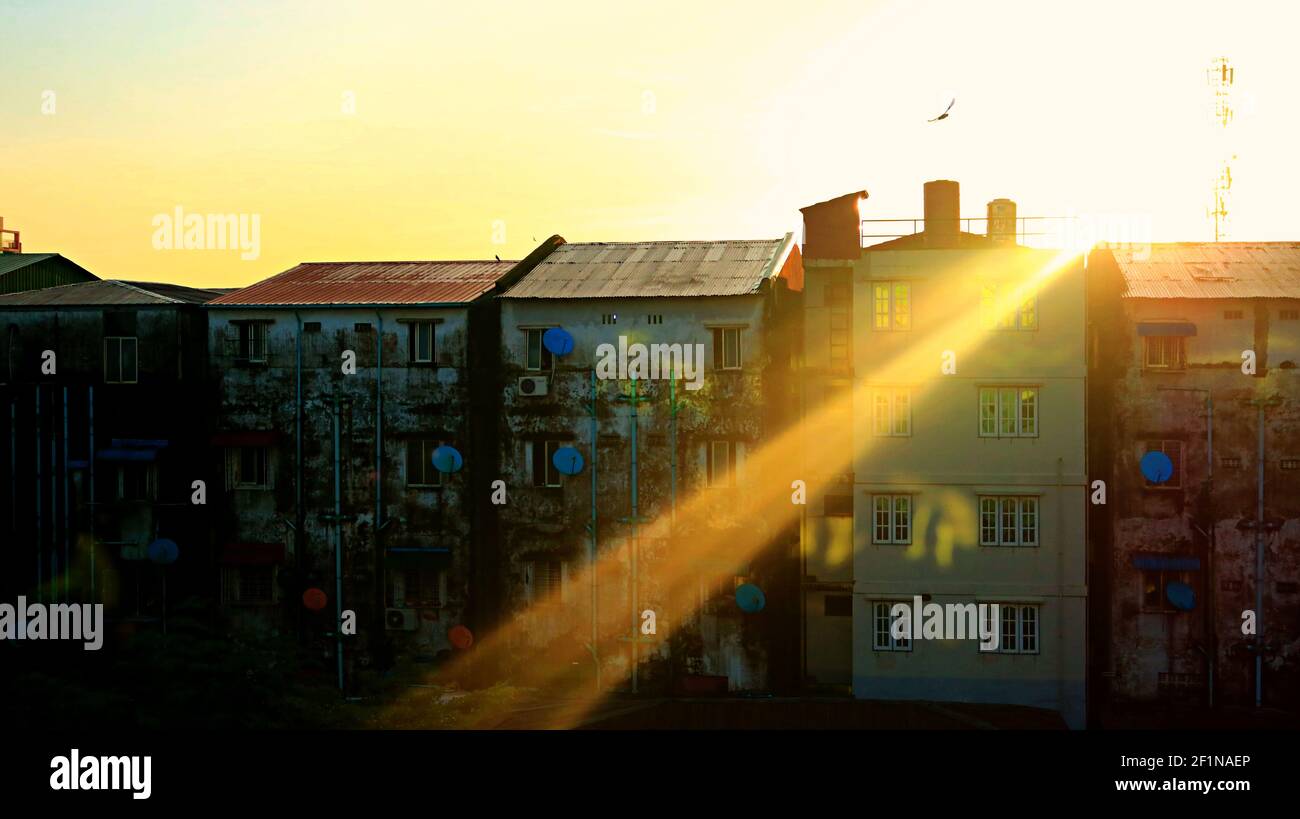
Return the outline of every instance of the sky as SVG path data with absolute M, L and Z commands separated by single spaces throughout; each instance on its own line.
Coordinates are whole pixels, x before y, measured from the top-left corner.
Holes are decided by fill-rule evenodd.
M 304 261 L 520 258 L 553 233 L 573 242 L 765 238 L 800 232 L 799 207 L 866 188 L 863 218 L 919 218 L 924 180 L 946 178 L 961 182 L 963 216 L 981 217 L 990 198 L 1011 197 L 1024 215 L 1145 219 L 1156 241 L 1211 241 L 1211 194 L 1224 157 L 1233 157 L 1228 240 L 1300 239 L 1297 215 L 1300 51 L 1294 44 L 1300 4 L 1234 2 L 818 2 L 492 2 L 86 2 L 0 0 L 0 213 L 32 252 L 60 252 L 102 277 L 229 287 L 246 285 Z M 257 217 L 257 251 L 159 248 L 158 227 L 181 207 L 183 214 Z M 1235 66 L 1234 121 L 1226 128 L 1215 125 L 1206 70 L 1221 55 Z M 928 124 L 955 98 L 949 119 Z

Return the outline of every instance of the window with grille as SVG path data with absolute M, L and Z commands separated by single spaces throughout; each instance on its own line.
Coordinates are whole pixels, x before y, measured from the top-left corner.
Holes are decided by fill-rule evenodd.
M 389 572 L 389 605 L 399 608 L 438 608 L 444 604 L 444 595 L 445 573 L 437 569 L 409 568 Z
M 525 330 L 527 348 L 525 369 L 529 371 L 544 371 L 551 370 L 553 363 L 552 354 L 544 347 L 543 336 L 547 328 L 530 328 Z
M 1038 435 L 1038 389 L 1034 387 L 982 387 L 979 392 L 979 436 L 984 437 L 1032 437 Z
M 1032 496 L 981 496 L 979 500 L 980 512 L 980 543 L 984 546 L 1038 546 L 1039 520 L 1039 498 Z
M 905 282 L 874 282 L 872 292 L 873 328 L 880 331 L 911 330 L 910 284 Z
M 406 485 L 414 487 L 429 487 L 442 486 L 442 473 L 435 468 L 432 462 L 432 454 L 441 443 L 435 439 L 414 439 L 406 442 L 407 458 Z
M 526 458 L 531 467 L 532 485 L 536 487 L 561 487 L 561 474 L 556 468 L 553 461 L 554 454 L 564 443 L 558 440 L 536 440 L 525 442 Z
M 894 638 L 892 628 L 893 618 L 891 612 L 894 601 L 873 601 L 873 651 L 912 651 L 910 637 Z M 910 633 L 910 624 L 907 631 L 903 633 Z
M 408 350 L 409 360 L 413 363 L 433 363 L 435 352 L 435 323 L 431 321 L 418 321 L 408 323 Z
M 276 602 L 275 566 L 236 566 L 222 568 L 222 597 L 224 603 L 267 604 Z
M 138 340 L 134 337 L 113 336 L 104 338 L 104 382 L 121 384 L 138 383 Z
M 707 486 L 714 488 L 722 488 L 735 486 L 735 472 L 736 450 L 734 442 L 727 440 L 714 440 L 707 443 Z
M 873 519 L 873 542 L 879 544 L 890 544 L 907 545 L 911 543 L 912 499 L 911 495 L 872 495 Z
M 1004 303 L 1002 293 L 1014 292 L 1014 288 L 993 283 L 986 283 L 981 286 L 980 317 L 983 329 L 1022 331 L 1033 331 L 1038 329 L 1037 293 L 1032 293 L 1021 299 L 1018 305 L 1011 305 Z
M 720 328 L 712 328 L 714 368 L 720 370 L 729 370 L 740 369 L 742 365 L 741 352 L 741 328 Z
M 155 495 L 154 478 L 152 465 L 143 463 L 126 463 L 118 466 L 116 477 L 115 496 L 118 500 L 129 501 L 144 501 L 153 499 Z
M 1187 572 L 1158 570 L 1142 570 L 1141 575 L 1141 610 L 1145 612 L 1167 613 L 1177 611 L 1167 598 L 1167 587 L 1173 583 L 1187 583 Z
M 227 448 L 227 489 L 269 488 L 269 448 L 264 446 L 238 446 Z
M 1144 366 L 1149 369 L 1182 369 L 1184 360 L 1184 336 L 1145 336 L 1144 341 L 1145 347 Z
M 562 602 L 566 593 L 566 568 L 563 561 L 553 560 L 538 560 L 525 563 L 525 592 L 530 602 L 541 604 Z
M 905 387 L 873 388 L 873 434 L 877 436 L 910 436 L 912 423 L 911 416 L 911 389 Z
M 240 321 L 233 323 L 237 331 L 235 356 L 238 360 L 255 363 L 265 363 L 268 358 L 268 347 L 269 321 Z
M 992 649 L 986 648 L 981 640 L 980 651 L 986 653 L 1023 654 L 1036 654 L 1040 652 L 1039 630 L 1041 607 L 1037 605 L 1005 604 L 998 604 L 998 615 L 1000 622 L 1000 633 L 997 647 Z M 984 611 L 984 628 L 987 632 L 993 626 L 992 603 Z

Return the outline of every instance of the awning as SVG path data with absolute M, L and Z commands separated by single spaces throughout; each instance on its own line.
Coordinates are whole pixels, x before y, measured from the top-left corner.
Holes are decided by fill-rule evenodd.
M 226 565 L 272 565 L 283 564 L 285 560 L 285 546 L 281 543 L 230 543 L 223 545 L 221 553 L 221 564 Z
M 1169 555 L 1165 556 L 1143 555 L 1133 557 L 1133 565 L 1137 568 L 1147 570 L 1185 571 L 1199 570 L 1201 566 L 1199 558 L 1192 556 Z
M 1197 336 L 1196 326 L 1189 322 L 1139 322 L 1137 326 L 1139 336 Z
M 98 460 L 121 462 L 152 462 L 156 460 L 159 453 L 159 449 L 149 448 L 132 449 L 126 448 L 112 448 L 100 450 L 95 454 Z
M 240 446 L 269 446 L 274 444 L 280 435 L 277 431 L 229 431 L 216 433 L 211 440 L 211 444 L 215 446 L 231 447 Z
M 451 565 L 451 554 L 449 548 L 395 548 L 386 550 L 385 557 L 386 568 L 393 569 L 448 569 Z

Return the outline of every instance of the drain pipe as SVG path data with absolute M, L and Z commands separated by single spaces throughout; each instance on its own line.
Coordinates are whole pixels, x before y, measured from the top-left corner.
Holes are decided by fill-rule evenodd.
M 42 526 L 43 522 L 42 509 L 42 476 L 41 439 L 40 386 L 37 384 L 35 396 L 35 414 L 34 418 L 35 434 L 35 463 L 36 467 L 35 480 L 35 504 L 36 562 L 37 566 L 36 583 L 38 603 L 43 603 L 44 590 L 43 585 L 43 537 Z
M 591 385 L 591 447 L 590 451 L 591 465 L 590 473 L 591 493 L 591 517 L 589 526 L 590 538 L 589 548 L 590 552 L 589 561 L 591 604 L 591 649 L 595 671 L 595 690 L 598 695 L 602 689 L 601 668 L 598 644 L 598 578 L 597 501 L 598 479 L 597 466 L 598 444 L 597 391 L 596 372 L 594 368 L 590 371 Z
M 68 409 L 68 387 L 63 386 L 63 436 L 62 459 L 63 527 L 64 565 L 63 593 L 65 600 L 69 597 L 70 587 L 70 554 L 69 517 L 70 513 L 68 475 L 68 430 L 69 426 Z
M 96 557 L 97 545 L 94 532 L 95 512 L 95 476 L 94 395 L 93 385 L 88 385 L 88 466 L 89 488 L 88 492 L 90 511 L 88 523 L 88 528 L 90 540 L 90 590 L 91 602 L 95 603 L 96 576 Z
M 333 476 L 334 490 L 335 565 L 335 597 L 336 619 L 334 630 L 336 641 L 336 659 L 339 692 L 344 692 L 344 670 L 341 628 L 342 562 L 341 521 L 340 450 L 340 413 L 338 396 L 335 392 L 333 403 L 333 450 L 334 472 Z
M 386 556 L 382 546 L 381 531 L 385 523 L 383 519 L 383 437 L 382 433 L 383 421 L 383 405 L 382 388 L 383 360 L 382 356 L 384 324 L 381 312 L 376 310 L 377 327 L 376 340 L 376 384 L 375 435 L 375 511 L 373 527 L 375 571 L 374 582 L 375 604 L 379 613 L 384 611 L 386 583 Z M 443 535 L 441 508 L 443 493 L 439 491 L 439 538 Z M 387 632 L 379 631 L 381 639 L 387 640 Z
M 1258 432 L 1257 471 L 1257 511 L 1255 533 L 1256 556 L 1255 577 L 1256 646 L 1255 659 L 1255 708 L 1260 708 L 1262 704 L 1262 675 L 1263 613 L 1264 553 L 1263 549 L 1264 509 L 1265 408 L 1262 400 L 1257 404 Z

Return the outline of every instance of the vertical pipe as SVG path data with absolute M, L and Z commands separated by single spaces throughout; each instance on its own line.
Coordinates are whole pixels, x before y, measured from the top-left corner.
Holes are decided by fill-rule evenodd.
M 342 637 L 341 633 L 342 557 L 340 461 L 340 412 L 337 392 L 334 397 L 333 408 L 334 513 L 335 543 L 335 599 L 336 617 L 334 631 L 336 638 L 336 659 L 339 692 L 344 692 L 344 673 Z
M 295 518 L 294 545 L 294 566 L 302 567 L 303 535 L 305 517 L 303 506 L 303 469 L 302 456 L 303 398 L 302 375 L 302 337 L 303 323 L 299 312 L 295 311 L 296 328 L 295 345 Z
M 10 401 L 10 422 L 9 426 L 10 434 L 10 470 L 11 474 L 10 487 L 10 519 L 11 543 L 17 543 L 17 499 L 16 424 L 16 398 Z
M 88 528 L 90 544 L 90 602 L 95 603 L 96 580 L 96 554 L 97 546 L 94 529 L 95 511 L 95 465 L 96 457 L 94 439 L 94 392 L 93 385 L 88 385 L 88 463 L 89 481 L 88 494 L 90 510 L 88 522 Z
M 591 443 L 590 458 L 591 508 L 589 558 L 591 605 L 591 642 L 595 674 L 595 686 L 597 695 L 601 690 L 601 668 L 598 643 L 598 577 L 597 504 L 598 479 L 597 466 L 598 440 L 597 393 L 597 385 L 595 369 L 590 371 L 591 387 Z
M 1263 529 L 1264 525 L 1264 460 L 1265 454 L 1264 405 L 1262 401 L 1258 404 L 1257 496 L 1257 512 L 1255 533 L 1256 545 L 1255 593 L 1256 630 L 1255 677 L 1255 705 L 1258 709 L 1262 704 L 1262 649 L 1264 633 L 1262 604 L 1264 576 Z
M 676 476 L 677 468 L 677 417 L 678 409 L 675 398 L 675 385 L 677 374 L 674 366 L 670 380 L 670 511 L 670 532 L 674 533 L 677 511 Z
M 40 385 L 36 386 L 34 423 L 35 429 L 35 443 L 34 447 L 36 464 L 35 485 L 35 540 L 37 569 L 36 582 L 38 602 L 43 602 L 43 563 L 42 500 L 41 491 L 42 481 L 40 393 Z
M 68 388 L 63 386 L 63 437 L 62 462 L 63 527 L 64 567 L 63 587 L 65 600 L 69 596 L 70 562 L 69 516 L 70 512 L 68 474 L 68 430 L 69 426 L 68 411 Z
M 375 509 L 373 534 L 374 558 L 375 562 L 374 575 L 377 582 L 375 588 L 375 604 L 379 612 L 383 612 L 385 590 L 387 586 L 386 569 L 386 556 L 383 550 L 381 539 L 381 529 L 383 525 L 383 468 L 383 438 L 382 434 L 383 420 L 382 378 L 383 372 L 382 346 L 384 328 L 382 314 L 376 309 L 377 326 L 376 339 L 376 378 L 375 441 Z M 444 531 L 442 513 L 443 493 L 438 491 L 438 538 L 442 540 Z M 387 634 L 381 631 L 381 636 L 387 638 Z
M 1210 511 L 1209 527 L 1207 536 L 1206 595 L 1206 607 L 1208 611 L 1209 625 L 1207 637 L 1208 681 L 1208 706 L 1214 708 L 1215 675 L 1217 663 L 1217 627 L 1214 558 L 1215 537 L 1217 517 L 1213 503 L 1214 496 L 1213 425 L 1213 405 L 1212 394 L 1207 390 L 1206 404 L 1207 410 L 1207 450 Z
M 49 464 L 50 498 L 49 510 L 50 518 L 50 567 L 51 601 L 57 601 L 59 597 L 58 574 L 58 546 L 57 542 L 58 530 L 57 460 L 57 428 L 56 423 L 52 418 L 50 426 L 50 449 Z M 56 393 L 52 388 L 50 402 L 52 411 Z
M 632 379 L 631 447 L 630 482 L 631 492 L 630 543 L 630 592 L 632 612 L 631 655 L 631 687 L 634 694 L 638 692 L 639 636 L 638 563 L 637 521 L 638 511 L 638 468 L 637 461 L 638 403 L 638 385 L 636 379 Z

